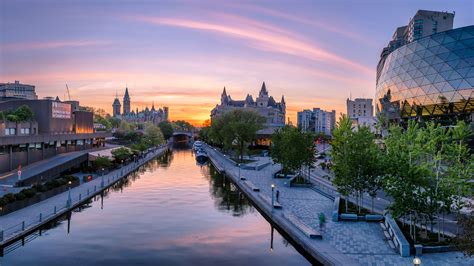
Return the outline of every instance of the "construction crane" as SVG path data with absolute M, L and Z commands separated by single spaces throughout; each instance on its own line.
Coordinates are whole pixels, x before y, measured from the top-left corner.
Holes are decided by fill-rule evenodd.
M 67 84 L 66 83 L 67 92 L 69 100 L 70 101 L 71 101 L 70 92 Z

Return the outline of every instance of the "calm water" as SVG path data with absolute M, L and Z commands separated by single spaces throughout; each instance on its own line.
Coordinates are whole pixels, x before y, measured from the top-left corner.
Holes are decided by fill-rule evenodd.
M 139 171 L 105 193 L 103 199 L 99 196 L 84 207 L 52 225 L 40 235 L 36 233 L 27 238 L 23 247 L 20 241 L 4 250 L 4 257 L 0 259 L 0 265 L 181 265 L 309 265 L 308 261 L 271 226 L 228 179 L 219 174 L 210 166 L 198 166 L 190 150 L 177 150 L 149 163 Z

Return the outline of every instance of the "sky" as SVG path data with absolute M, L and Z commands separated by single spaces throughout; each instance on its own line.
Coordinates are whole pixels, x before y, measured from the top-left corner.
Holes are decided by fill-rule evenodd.
M 117 93 L 122 102 L 124 91 L 128 85 L 133 111 L 137 108 L 169 106 L 171 120 L 183 119 L 198 125 L 209 118 L 210 110 L 218 104 L 224 86 L 233 99 L 243 99 L 248 93 L 256 97 L 264 80 L 271 96 L 278 101 L 285 95 L 288 118 L 295 124 L 297 111 L 318 107 L 323 109 L 346 113 L 346 98 L 373 98 L 375 93 L 375 70 L 382 48 L 387 45 L 396 27 L 405 25 L 418 9 L 455 12 L 454 28 L 474 25 L 474 0 L 432 0 L 420 1 L 408 0 L 386 1 L 376 0 L 270 1 L 219 1 L 73 0 L 0 0 L 0 82 L 19 82 L 35 85 L 39 97 L 58 96 L 62 99 L 67 98 L 66 83 L 70 89 L 71 99 L 80 101 L 81 105 L 102 108 L 111 114 L 113 101 Z

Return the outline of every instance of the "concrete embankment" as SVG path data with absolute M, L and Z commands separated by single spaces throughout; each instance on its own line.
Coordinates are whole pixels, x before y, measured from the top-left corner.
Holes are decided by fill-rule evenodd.
M 237 187 L 254 203 L 255 207 L 275 225 L 285 233 L 305 254 L 314 263 L 318 263 L 326 265 L 359 265 L 359 262 L 353 260 L 331 246 L 327 242 L 323 242 L 319 239 L 316 239 L 306 234 L 304 228 L 299 228 L 288 218 L 292 214 L 288 212 L 286 213 L 281 209 L 276 209 L 268 202 L 263 198 L 271 198 L 271 194 L 265 193 L 267 191 L 261 190 L 257 191 L 252 186 L 246 185 L 246 181 L 253 178 L 248 174 L 245 176 L 246 180 L 241 180 L 242 176 L 239 177 L 238 167 L 228 163 L 221 153 L 209 147 L 205 147 L 211 162 L 216 169 L 230 178 Z M 255 171 L 255 178 L 262 178 L 258 171 Z M 263 178 L 271 178 L 271 173 L 267 173 L 269 174 Z

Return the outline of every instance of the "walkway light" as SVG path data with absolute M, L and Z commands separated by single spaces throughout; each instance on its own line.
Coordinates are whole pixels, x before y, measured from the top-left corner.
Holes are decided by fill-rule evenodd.
M 273 211 L 274 203 L 274 191 L 275 185 L 273 184 L 271 185 L 272 193 L 272 209 Z
M 417 257 L 416 256 L 413 260 L 413 264 L 416 266 L 422 265 L 421 264 L 421 259 Z

